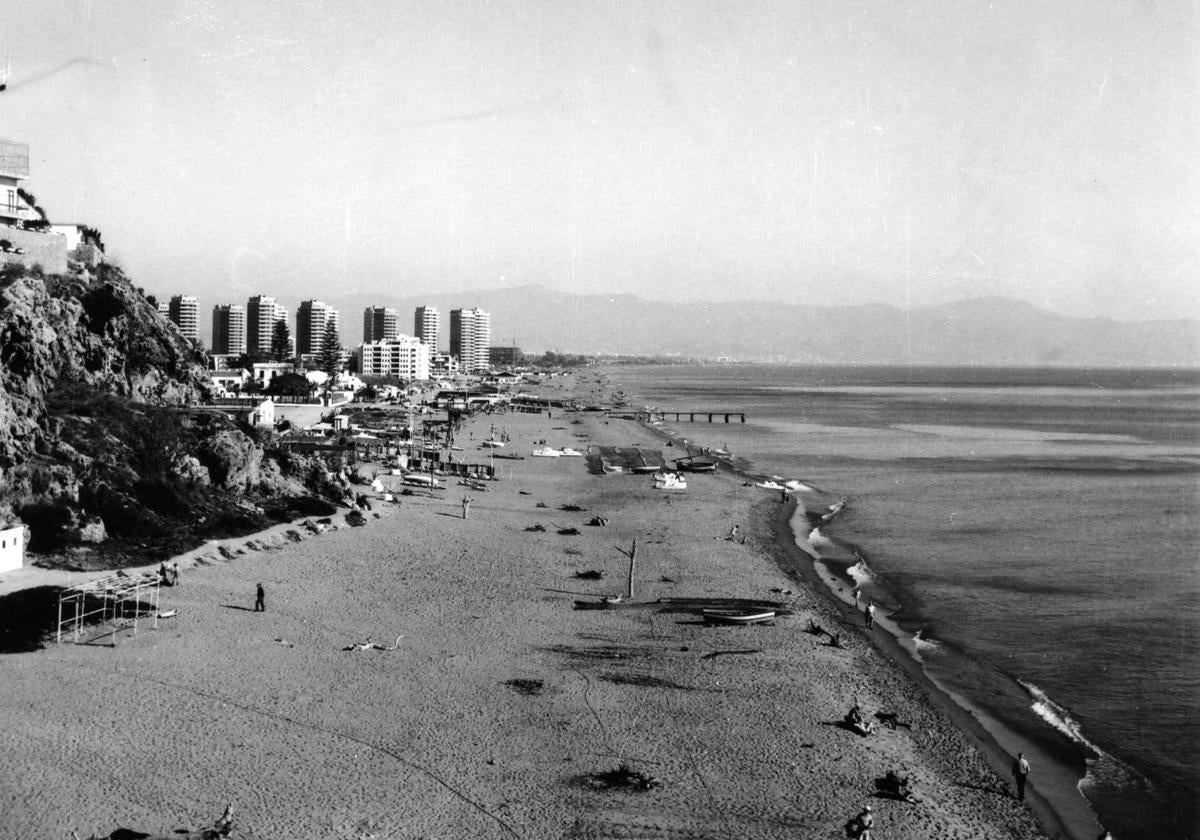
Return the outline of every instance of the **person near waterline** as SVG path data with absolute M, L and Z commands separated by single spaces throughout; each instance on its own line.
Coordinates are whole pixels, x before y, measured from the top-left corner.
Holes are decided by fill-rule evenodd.
M 873 603 L 868 602 L 867 606 L 864 612 L 865 616 L 865 626 L 869 629 L 873 628 L 875 615 L 875 607 Z
M 255 612 L 261 611 L 265 612 L 265 591 L 261 582 L 256 585 L 256 599 L 254 607 Z
M 1017 793 L 1017 798 L 1022 801 L 1025 799 L 1025 792 L 1027 780 L 1030 772 L 1030 766 L 1028 760 L 1019 752 L 1012 768 L 1012 774 L 1016 783 Z

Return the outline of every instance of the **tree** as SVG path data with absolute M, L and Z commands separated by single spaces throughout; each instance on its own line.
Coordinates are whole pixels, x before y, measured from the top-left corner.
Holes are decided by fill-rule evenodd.
M 286 321 L 280 320 L 274 323 L 271 339 L 270 351 L 272 360 L 279 362 L 288 361 L 291 356 L 291 336 Z
M 332 389 L 335 379 L 341 368 L 342 350 L 338 333 L 335 325 L 331 322 L 326 324 L 318 355 L 319 369 L 327 375 L 325 386 L 326 392 Z
M 310 396 L 314 386 L 304 375 L 296 373 L 285 373 L 274 377 L 266 389 L 266 394 L 274 396 L 303 397 Z

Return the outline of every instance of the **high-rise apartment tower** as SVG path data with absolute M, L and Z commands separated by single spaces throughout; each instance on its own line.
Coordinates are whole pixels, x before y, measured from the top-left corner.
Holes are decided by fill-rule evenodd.
M 246 308 L 239 304 L 215 305 L 212 314 L 212 338 L 211 353 L 222 355 L 237 355 L 244 354 L 247 348 L 246 335 Z
M 367 343 L 394 340 L 399 334 L 399 318 L 397 310 L 393 308 L 377 307 L 368 307 L 364 309 L 363 324 L 363 342 Z
M 296 318 L 296 342 L 297 352 L 301 355 L 310 355 L 319 353 L 327 326 L 332 324 L 335 329 L 339 329 L 339 319 L 338 312 L 319 300 L 301 301 Z
M 280 321 L 287 321 L 288 313 L 286 308 L 278 304 L 273 297 L 261 295 L 249 298 L 246 310 L 246 326 L 247 352 L 252 353 L 269 354 L 271 350 L 271 343 L 275 322 Z
M 490 315 L 482 310 L 475 308 L 450 310 L 450 353 L 458 358 L 461 369 L 466 372 L 475 372 L 489 369 L 488 355 L 491 338 Z
M 416 307 L 414 321 L 414 335 L 429 346 L 432 353 L 436 353 L 440 338 L 440 313 L 437 308 L 428 306 Z
M 197 298 L 189 295 L 176 295 L 171 298 L 168 307 L 168 318 L 175 323 L 184 337 L 194 342 L 199 341 L 199 315 Z

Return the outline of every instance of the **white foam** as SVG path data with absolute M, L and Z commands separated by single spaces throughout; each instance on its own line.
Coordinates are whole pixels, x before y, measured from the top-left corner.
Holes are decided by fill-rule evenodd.
M 938 650 L 941 646 L 941 642 L 931 639 L 924 638 L 924 628 L 913 634 L 912 641 L 915 647 L 920 651 Z
M 1071 716 L 1070 712 L 1050 698 L 1046 693 L 1033 683 L 1017 678 L 1017 682 L 1030 695 L 1032 712 L 1074 742 L 1086 747 L 1097 757 L 1104 755 L 1103 751 L 1092 743 L 1084 736 L 1081 725 Z
M 860 559 L 856 563 L 848 568 L 847 572 L 854 581 L 859 585 L 870 582 L 874 579 L 872 572 L 864 560 Z
M 813 528 L 808 537 L 809 544 L 815 547 L 828 547 L 834 544 L 827 538 L 822 535 L 819 528 Z

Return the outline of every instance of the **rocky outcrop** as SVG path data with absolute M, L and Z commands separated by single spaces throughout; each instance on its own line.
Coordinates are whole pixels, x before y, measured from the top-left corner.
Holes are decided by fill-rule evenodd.
M 51 395 L 65 384 L 83 385 L 95 392 L 103 392 L 154 405 L 198 404 L 208 397 L 204 355 L 181 335 L 117 269 L 105 266 L 94 282 L 38 275 L 9 267 L 0 273 L 0 470 L 26 461 L 46 440 L 47 402 Z
M 203 407 L 209 396 L 205 357 L 115 268 L 100 265 L 95 279 L 49 276 L 9 265 L 0 269 L 0 524 L 21 523 L 30 527 L 30 549 L 39 553 L 79 547 L 128 554 L 177 551 L 211 537 L 243 533 L 272 524 L 269 519 L 333 511 L 329 504 L 312 498 L 344 499 L 345 478 L 317 459 L 270 451 L 271 434 L 241 429 L 225 414 Z M 128 557 L 113 556 L 111 566 Z
M 262 449 L 243 433 L 232 429 L 218 432 L 206 438 L 201 442 L 197 455 L 198 462 L 205 467 L 213 485 L 224 490 L 249 491 L 258 485 L 262 460 Z

